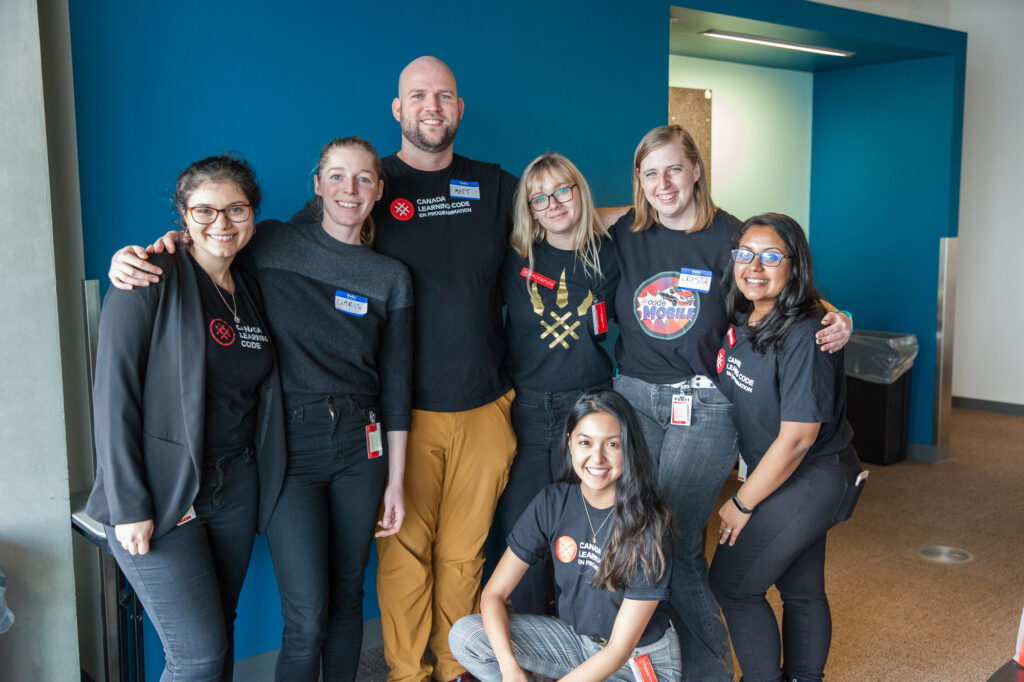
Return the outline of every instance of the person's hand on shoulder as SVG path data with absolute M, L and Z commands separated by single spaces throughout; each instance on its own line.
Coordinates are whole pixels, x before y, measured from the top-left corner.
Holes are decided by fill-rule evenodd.
M 170 231 L 147 248 L 136 245 L 126 246 L 116 252 L 112 258 L 108 276 L 112 285 L 119 289 L 130 290 L 137 286 L 147 286 L 158 281 L 162 272 L 161 268 L 149 262 L 149 253 L 174 253 L 178 244 L 187 244 L 187 233 L 179 231 Z
M 820 322 L 825 328 L 816 333 L 816 342 L 822 351 L 833 353 L 844 347 L 849 340 L 853 329 L 852 319 L 843 312 L 828 312 Z

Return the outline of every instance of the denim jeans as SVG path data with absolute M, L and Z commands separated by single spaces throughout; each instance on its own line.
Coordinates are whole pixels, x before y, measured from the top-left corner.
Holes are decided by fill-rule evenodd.
M 708 584 L 706 559 L 703 550 L 704 528 L 715 507 L 720 490 L 736 462 L 737 435 L 731 417 L 732 405 L 717 388 L 694 388 L 690 426 L 671 425 L 672 396 L 681 390 L 670 385 L 652 384 L 633 377 L 618 376 L 613 385 L 637 411 L 647 444 L 658 463 L 658 490 L 670 508 L 679 532 L 674 544 L 671 598 L 673 620 L 678 632 L 684 665 L 683 680 L 732 682 L 733 676 L 728 634 L 717 604 Z
M 745 682 L 793 680 L 821 681 L 830 645 L 831 619 L 824 581 L 826 531 L 834 524 L 833 518 L 847 484 L 855 479 L 861 467 L 851 447 L 842 453 L 805 460 L 781 487 L 759 504 L 733 546 L 720 545 L 711 566 L 710 583 L 725 615 Z M 783 601 L 782 645 L 775 615 L 765 598 L 766 590 L 775 584 Z M 784 654 L 785 675 L 779 663 Z
M 231 680 L 233 668 L 233 626 L 238 598 L 249 563 L 256 529 L 258 509 L 258 474 L 252 450 L 248 448 L 206 458 L 213 464 L 204 465 L 199 492 L 193 504 L 197 518 L 152 541 L 148 554 L 131 556 L 118 542 L 113 527 L 105 528 L 110 549 L 126 578 L 132 586 L 157 630 L 164 648 L 166 660 L 161 682 Z
M 323 681 L 354 680 L 361 648 L 363 580 L 387 473 L 387 456 L 368 459 L 365 429 L 377 404 L 371 399 L 333 397 L 286 410 L 288 462 L 283 488 L 268 527 L 268 539 L 281 596 L 284 631 L 276 669 L 277 681 L 317 681 L 323 666 Z
M 495 521 L 503 546 L 506 538 L 523 512 L 536 495 L 546 486 L 559 478 L 562 469 L 561 446 L 565 436 L 565 422 L 567 414 L 583 389 L 548 393 L 517 387 L 515 400 L 511 408 L 511 419 L 517 441 L 517 452 L 510 469 L 508 482 L 497 506 Z M 554 596 L 549 560 L 530 567 L 510 596 L 511 605 L 515 613 L 542 615 Z
M 601 649 L 600 645 L 576 633 L 569 624 L 554 617 L 529 615 L 509 614 L 510 637 L 516 659 L 522 669 L 551 679 L 561 679 Z M 471 615 L 458 620 L 449 633 L 449 644 L 454 655 L 465 668 L 482 682 L 502 682 L 502 674 L 479 615 Z M 632 656 L 647 654 L 659 682 L 674 682 L 680 679 L 681 655 L 675 630 L 670 627 L 660 639 L 648 645 L 634 649 Z M 635 678 L 627 662 L 617 671 L 604 679 L 624 682 L 632 682 Z

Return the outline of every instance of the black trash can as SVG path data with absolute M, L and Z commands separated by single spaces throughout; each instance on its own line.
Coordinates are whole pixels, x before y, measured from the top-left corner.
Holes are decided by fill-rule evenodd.
M 853 444 L 862 460 L 869 463 L 887 465 L 906 459 L 911 367 L 918 352 L 918 345 L 915 335 L 859 330 L 853 332 L 845 351 L 845 371 L 847 379 L 847 418 L 854 431 Z

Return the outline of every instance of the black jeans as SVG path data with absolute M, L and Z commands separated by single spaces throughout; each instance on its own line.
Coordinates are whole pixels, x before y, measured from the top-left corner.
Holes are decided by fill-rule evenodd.
M 758 506 L 733 546 L 719 545 L 709 572 L 709 582 L 724 614 L 744 682 L 790 680 L 810 681 L 821 680 L 831 641 L 831 616 L 824 583 L 824 569 L 826 537 L 847 485 L 853 482 L 861 468 L 853 448 L 847 448 L 844 452 L 805 460 L 782 486 Z M 766 590 L 775 584 L 784 603 L 781 644 L 774 612 L 765 598 Z
M 546 486 L 559 478 L 562 466 L 561 447 L 565 434 L 566 415 L 584 389 L 548 393 L 517 387 L 515 400 L 511 408 L 511 419 L 517 440 L 517 452 L 510 469 L 508 483 L 498 503 L 494 520 L 503 543 L 518 519 L 535 496 Z M 516 613 L 544 615 L 546 607 L 553 597 L 553 588 L 548 561 L 530 567 L 510 596 L 511 606 Z
M 371 411 L 379 412 L 373 399 L 333 397 L 287 410 L 288 465 L 283 488 L 268 528 L 268 539 L 281 596 L 284 631 L 276 669 L 276 680 L 316 682 L 323 665 L 323 681 L 354 680 L 360 654 L 363 622 L 362 609 L 364 575 L 387 474 L 386 442 L 383 456 L 368 459 L 365 427 L 371 420 Z
M 231 681 L 233 668 L 233 626 L 238 599 L 249 563 L 257 524 L 258 504 L 258 474 L 251 448 L 208 454 L 202 473 L 199 492 L 193 504 L 197 517 L 152 541 L 150 551 L 144 555 L 130 556 L 117 541 L 113 527 L 105 527 L 109 546 L 122 571 L 134 589 L 158 632 L 165 651 L 165 665 L 161 681 Z

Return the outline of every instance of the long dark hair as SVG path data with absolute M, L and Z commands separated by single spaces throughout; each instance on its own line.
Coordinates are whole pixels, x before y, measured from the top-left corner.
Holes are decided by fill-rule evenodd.
M 773 230 L 785 244 L 791 268 L 791 278 L 779 295 L 772 310 L 754 326 L 748 329 L 752 348 L 761 354 L 770 347 L 779 349 L 785 336 L 792 326 L 810 317 L 824 314 L 819 294 L 815 287 L 810 249 L 805 234 L 797 222 L 788 216 L 776 213 L 767 213 L 747 219 L 734 241 L 733 248 L 737 246 L 752 227 L 767 227 Z M 734 268 L 729 268 L 726 279 L 728 290 L 726 304 L 728 316 L 733 323 L 738 322 L 738 315 L 752 311 L 753 305 L 738 289 L 735 281 Z
M 591 388 L 582 394 L 570 410 L 566 424 L 566 435 L 562 440 L 563 480 L 575 484 L 581 483 L 572 466 L 569 436 L 584 417 L 596 413 L 608 413 L 619 423 L 623 462 L 621 478 L 616 482 L 612 536 L 598 570 L 591 583 L 592 587 L 620 591 L 633 580 L 639 567 L 650 581 L 657 581 L 664 575 L 668 563 L 661 543 L 671 525 L 670 512 L 657 493 L 654 463 L 633 409 L 623 396 L 611 389 Z

